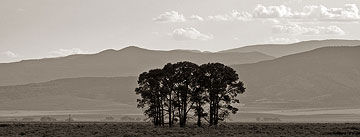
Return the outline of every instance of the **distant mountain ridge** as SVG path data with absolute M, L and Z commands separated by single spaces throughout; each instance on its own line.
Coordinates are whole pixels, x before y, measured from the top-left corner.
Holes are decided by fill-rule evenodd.
M 245 108 L 253 108 L 257 110 L 264 110 L 314 108 L 339 107 L 357 108 L 360 107 L 360 100 L 358 99 L 360 95 L 360 63 L 358 60 L 360 57 L 360 46 L 352 47 L 325 47 L 302 53 L 294 54 L 271 60 L 254 63 L 237 65 L 230 65 L 236 70 L 240 77 L 244 82 L 247 89 L 244 95 L 240 95 L 241 102 Z M 0 109 L 73 109 L 120 108 L 129 111 L 136 111 L 136 96 L 133 91 L 135 90 L 137 77 L 89 77 L 87 78 L 76 78 L 62 79 L 48 82 L 13 86 L 0 86 Z M 49 100 L 54 100 L 55 104 L 48 104 L 43 102 L 53 102 Z
M 246 102 L 251 102 L 255 105 L 272 105 L 272 109 L 276 106 L 280 108 L 313 107 L 328 107 L 335 106 L 339 107 L 354 106 L 360 107 L 360 101 L 358 98 L 360 95 L 360 60 L 360 46 L 346 47 L 339 47 L 325 47 L 302 53 L 286 56 L 272 60 L 249 64 L 235 65 L 231 66 L 240 74 L 240 78 L 244 80 L 246 86 L 248 91 L 243 99 Z
M 72 78 L 60 79 L 47 82 L 13 86 L 0 86 L 0 110 L 73 110 L 116 109 L 123 109 L 136 111 L 136 96 L 134 90 L 136 86 L 137 77 L 82 77 L 80 78 Z
M 211 62 L 221 62 L 228 65 L 235 64 L 253 63 L 255 62 L 273 59 L 274 57 L 269 56 L 258 52 L 240 53 L 199 53 L 191 51 L 176 50 L 170 51 L 163 51 L 143 49 L 135 46 L 131 46 L 120 50 L 106 50 L 95 54 L 73 55 L 65 57 L 52 58 L 32 60 L 28 60 L 11 63 L 0 63 L 0 86 L 25 84 L 37 82 L 43 82 L 63 78 L 86 77 L 104 77 L 127 76 L 137 76 L 141 73 L 150 69 L 162 67 L 167 63 L 171 62 L 174 63 L 180 61 L 189 61 L 201 64 Z
M 332 40 L 318 40 L 304 41 L 296 43 L 288 44 L 265 44 L 248 46 L 232 49 L 220 51 L 219 53 L 227 53 L 236 52 L 240 53 L 249 52 L 260 52 L 271 56 L 278 57 L 294 54 L 308 51 L 323 47 L 340 46 L 356 46 L 360 45 L 360 40 L 338 40 L 334 39 Z

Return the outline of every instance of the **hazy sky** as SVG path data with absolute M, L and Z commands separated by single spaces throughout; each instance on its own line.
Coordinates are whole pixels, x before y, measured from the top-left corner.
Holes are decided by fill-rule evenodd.
M 360 39 L 360 0 L 0 0 L 0 62 L 7 62 L 33 58 L 55 57 L 78 53 L 95 53 L 107 49 L 120 49 L 130 45 L 134 45 L 145 48 L 166 50 L 175 49 L 192 49 L 206 51 L 216 51 L 254 44 L 269 43 L 289 43 L 306 40 L 317 39 Z

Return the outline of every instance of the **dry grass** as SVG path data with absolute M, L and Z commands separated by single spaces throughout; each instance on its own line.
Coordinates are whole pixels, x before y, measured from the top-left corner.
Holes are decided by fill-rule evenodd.
M 360 124 L 354 123 L 348 123 L 344 124 L 336 123 L 228 123 L 228 124 L 216 127 L 210 127 L 198 128 L 191 125 L 185 128 L 173 127 L 175 128 L 156 128 L 147 123 L 0 123 L 0 136 L 8 137 L 12 136 L 84 136 L 90 137 L 114 136 L 128 137 L 145 136 L 196 136 L 200 137 L 205 136 L 212 136 L 216 137 L 225 136 L 296 136 L 360 136 Z

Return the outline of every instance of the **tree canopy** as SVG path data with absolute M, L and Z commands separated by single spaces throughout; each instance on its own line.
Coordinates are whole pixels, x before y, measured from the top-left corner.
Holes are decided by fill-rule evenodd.
M 137 100 L 138 104 L 138 108 L 144 108 L 144 114 L 153 122 L 155 126 L 165 126 L 167 123 L 171 128 L 175 122 L 179 122 L 180 127 L 185 127 L 189 118 L 197 117 L 197 126 L 202 126 L 202 121 L 208 121 L 210 125 L 218 125 L 219 121 L 223 121 L 232 114 L 234 114 L 239 110 L 232 104 L 240 103 L 239 99 L 237 98 L 238 94 L 244 93 L 245 90 L 243 82 L 239 80 L 239 76 L 232 68 L 220 63 L 210 63 L 199 66 L 194 63 L 185 61 L 173 64 L 169 63 L 165 65 L 162 69 L 153 69 L 139 75 L 138 82 L 138 86 L 135 90 L 136 94 L 140 95 L 140 99 Z

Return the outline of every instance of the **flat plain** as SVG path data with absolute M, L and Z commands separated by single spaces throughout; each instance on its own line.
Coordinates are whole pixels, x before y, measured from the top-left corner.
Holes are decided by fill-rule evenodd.
M 29 122 L 13 122 L 15 123 L 8 122 L 6 123 L 0 123 L 0 136 L 4 137 L 19 136 L 25 136 L 29 137 L 34 136 L 60 136 L 58 137 L 67 136 L 77 136 L 98 137 L 113 136 L 126 137 L 149 136 L 188 136 L 205 137 L 212 136 L 216 137 L 223 136 L 243 136 L 247 137 L 266 136 L 317 136 L 360 136 L 360 123 L 230 123 L 222 124 L 216 127 L 210 127 L 206 126 L 199 128 L 194 125 L 189 125 L 185 128 L 175 127 L 171 128 L 165 127 L 155 127 L 148 123 L 132 122 L 134 123 L 114 122 L 89 122 L 63 123 L 59 122 L 51 123 Z

